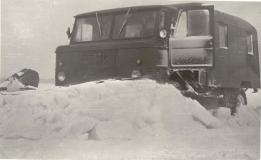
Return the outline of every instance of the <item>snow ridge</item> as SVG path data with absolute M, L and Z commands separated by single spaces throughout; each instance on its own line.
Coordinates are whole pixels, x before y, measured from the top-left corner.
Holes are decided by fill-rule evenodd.
M 78 138 L 86 140 L 89 139 L 130 139 L 146 134 L 146 135 L 155 136 L 182 133 L 188 130 L 196 131 L 199 130 L 204 130 L 222 127 L 228 120 L 228 116 L 225 120 L 220 119 L 228 111 L 217 110 L 212 112 L 212 114 L 203 107 L 196 101 L 182 96 L 180 92 L 170 84 L 159 84 L 151 80 L 124 81 L 108 80 L 103 83 L 97 84 L 93 82 L 67 87 L 57 87 L 46 90 L 39 90 L 22 92 L 17 95 L 2 95 L 0 98 L 0 137 L 7 139 L 28 139 L 32 140 L 56 138 Z M 240 125 L 250 125 L 260 121 L 255 119 Z M 259 119 L 259 114 L 254 113 Z

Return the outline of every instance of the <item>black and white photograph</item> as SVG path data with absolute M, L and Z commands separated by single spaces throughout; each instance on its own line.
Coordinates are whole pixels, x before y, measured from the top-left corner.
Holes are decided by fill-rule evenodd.
M 0 65 L 0 159 L 75 159 L 98 160 L 260 160 L 261 66 L 261 1 L 225 1 L 125 0 L 1 0 Z

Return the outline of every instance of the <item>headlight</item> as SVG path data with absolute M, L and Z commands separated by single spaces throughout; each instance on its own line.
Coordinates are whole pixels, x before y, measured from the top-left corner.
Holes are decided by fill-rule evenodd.
M 137 65 L 141 65 L 142 61 L 139 59 L 137 59 L 136 62 Z
M 64 72 L 59 72 L 57 75 L 58 80 L 61 81 L 65 81 L 66 77 Z
M 161 29 L 163 30 L 160 30 L 159 34 L 161 38 L 166 38 L 167 34 L 167 31 L 165 29 Z
M 141 72 L 137 70 L 133 70 L 131 76 L 133 78 L 138 78 L 142 76 Z

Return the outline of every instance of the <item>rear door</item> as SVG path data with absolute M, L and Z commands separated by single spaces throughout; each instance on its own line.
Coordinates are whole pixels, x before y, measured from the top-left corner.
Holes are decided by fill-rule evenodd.
M 200 68 L 204 67 L 206 68 L 210 68 L 214 66 L 214 6 L 197 6 L 196 7 L 192 7 L 184 9 L 179 11 L 178 19 L 176 24 L 172 24 L 174 27 L 174 31 L 169 40 L 169 65 L 173 68 Z

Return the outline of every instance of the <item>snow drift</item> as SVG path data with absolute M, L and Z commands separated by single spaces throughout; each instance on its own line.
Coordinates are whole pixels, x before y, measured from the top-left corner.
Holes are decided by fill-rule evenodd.
M 196 101 L 189 98 L 183 97 L 179 91 L 171 85 L 167 84 L 162 85 L 150 80 L 124 81 L 119 81 L 109 80 L 102 83 L 97 83 L 93 82 L 67 87 L 59 87 L 43 90 L 21 92 L 16 95 L 2 95 L 0 98 L 0 137 L 7 139 L 24 139 L 67 138 L 94 139 L 129 139 L 144 134 L 154 136 L 165 134 L 174 134 L 181 133 L 188 130 L 204 130 L 221 127 L 225 121 L 220 120 L 220 113 L 224 116 L 224 112 L 217 109 L 213 115 L 209 112 Z M 247 125 L 255 124 L 257 120 L 248 122 Z M 257 112 L 253 113 L 259 116 Z

